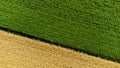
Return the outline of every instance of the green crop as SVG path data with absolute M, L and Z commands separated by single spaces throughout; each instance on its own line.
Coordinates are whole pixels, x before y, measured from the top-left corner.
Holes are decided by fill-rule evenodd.
M 20 32 L 31 35 L 35 37 L 41 38 L 55 43 L 60 44 L 65 47 L 73 48 L 73 49 L 85 52 L 93 55 L 112 60 L 119 62 L 120 62 L 120 1 L 118 0 L 0 0 L 0 27 L 6 28 Z

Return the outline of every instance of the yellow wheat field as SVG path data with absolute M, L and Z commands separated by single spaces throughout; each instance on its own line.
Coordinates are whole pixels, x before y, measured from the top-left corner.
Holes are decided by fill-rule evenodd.
M 51 45 L 50 44 L 35 40 L 30 39 L 25 37 L 23 37 L 16 35 L 11 34 L 4 31 L 0 30 L 0 68 L 120 68 L 120 64 L 110 61 L 104 60 L 100 58 L 95 58 L 97 57 L 90 56 L 86 54 L 76 52 L 72 50 L 66 49 L 59 46 Z

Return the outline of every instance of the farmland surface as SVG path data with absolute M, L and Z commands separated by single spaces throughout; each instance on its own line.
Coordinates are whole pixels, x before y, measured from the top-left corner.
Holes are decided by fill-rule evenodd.
M 6 28 L 23 33 L 42 39 L 55 43 L 59 44 L 63 46 L 71 48 L 77 50 L 85 52 L 89 54 L 90 54 L 104 58 L 115 61 L 120 62 L 120 1 L 118 0 L 0 0 L 0 27 Z
M 72 50 L 63 48 L 58 46 L 52 45 L 36 40 L 34 40 L 27 38 L 16 35 L 11 34 L 0 30 L 0 68 L 119 68 L 120 66 L 120 64 L 110 61 L 104 60 L 100 58 L 95 58 L 97 57 L 90 56 L 86 54 L 76 52 Z

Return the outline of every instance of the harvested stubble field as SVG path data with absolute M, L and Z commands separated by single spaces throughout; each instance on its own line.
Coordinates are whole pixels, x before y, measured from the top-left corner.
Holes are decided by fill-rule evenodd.
M 63 46 L 77 50 L 90 54 L 101 57 L 106 59 L 113 60 L 119 62 L 120 62 L 120 1 L 118 0 L 0 0 L 0 27 L 7 28 L 13 30 L 30 35 L 42 39 L 55 43 L 59 44 Z
M 17 36 L 19 35 L 14 35 L 10 33 L 3 31 L 0 30 L 0 68 L 119 68 L 120 66 L 120 64 L 110 61 L 95 57 L 87 55 L 88 54 L 79 53 L 69 49 L 67 49 L 57 46 L 42 42 L 37 40 L 33 40 L 25 37 Z

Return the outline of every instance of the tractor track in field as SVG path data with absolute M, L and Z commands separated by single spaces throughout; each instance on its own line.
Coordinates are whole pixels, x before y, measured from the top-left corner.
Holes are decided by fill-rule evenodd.
M 6 32 L 2 30 L 0 30 L 0 68 L 120 68 L 120 64 L 110 61 L 106 60 L 96 57 L 92 56 L 82 53 L 76 52 L 72 50 L 60 47 L 61 46 L 56 46 L 51 44 L 42 42 L 37 40 L 33 40 L 25 37 L 23 37 Z

